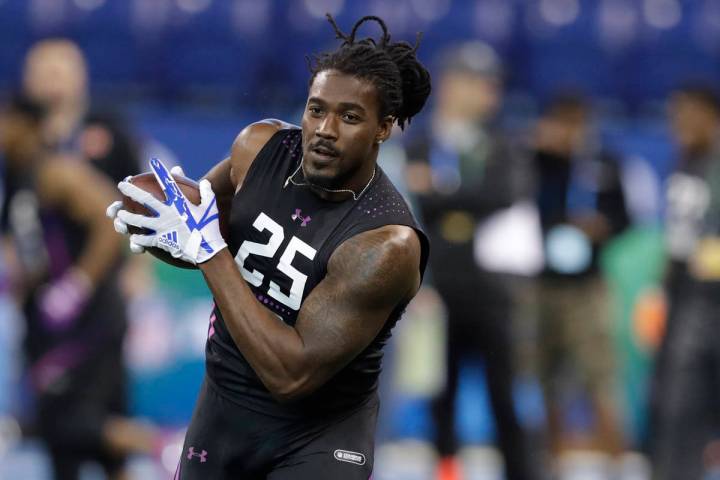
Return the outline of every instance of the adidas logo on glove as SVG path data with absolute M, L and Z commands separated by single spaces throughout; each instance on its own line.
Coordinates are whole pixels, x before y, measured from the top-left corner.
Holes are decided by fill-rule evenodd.
M 118 188 L 124 196 L 154 212 L 155 216 L 147 216 L 120 209 L 115 212 L 117 223 L 126 225 L 120 229 L 116 224 L 116 230 L 121 233 L 129 233 L 130 226 L 151 231 L 145 234 L 131 233 L 130 240 L 136 247 L 147 248 L 158 247 L 168 253 L 174 258 L 195 265 L 205 262 L 227 247 L 219 228 L 219 213 L 215 196 L 209 181 L 205 178 L 199 182 L 200 204 L 189 202 L 166 167 L 157 159 L 151 159 L 150 166 L 158 185 L 162 187 L 165 201 L 161 201 L 150 192 L 144 190 L 128 181 L 123 181 L 118 184 Z
M 181 249 L 177 241 L 177 234 L 176 230 L 171 232 L 167 233 L 158 238 L 158 244 L 162 244 L 174 249 Z

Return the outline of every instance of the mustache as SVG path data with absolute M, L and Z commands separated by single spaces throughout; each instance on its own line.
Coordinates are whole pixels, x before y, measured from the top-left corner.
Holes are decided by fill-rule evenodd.
M 312 150 L 321 147 L 329 152 L 334 156 L 340 156 L 340 152 L 331 142 L 327 140 L 321 139 L 312 144 L 310 148 Z

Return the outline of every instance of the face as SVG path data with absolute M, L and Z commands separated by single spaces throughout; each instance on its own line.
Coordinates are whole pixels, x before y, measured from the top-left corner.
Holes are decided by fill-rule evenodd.
M 589 132 L 588 117 L 587 113 L 580 109 L 571 108 L 548 113 L 539 120 L 535 132 L 537 145 L 539 149 L 561 155 L 571 157 L 577 150 L 582 148 L 586 141 Z
M 80 50 L 73 44 L 67 41 L 57 40 L 51 40 L 39 44 L 31 49 L 26 58 L 23 76 L 24 91 L 32 98 L 51 107 L 55 107 L 66 104 L 81 101 L 85 94 L 87 82 L 87 75 L 85 63 Z
M 357 191 L 363 187 L 373 172 L 380 142 L 388 138 L 392 127 L 392 117 L 379 118 L 379 103 L 375 87 L 370 82 L 332 70 L 326 70 L 317 74 L 310 88 L 302 123 L 303 147 L 303 169 L 305 176 L 310 183 L 322 187 L 336 189 L 345 188 Z
M 438 94 L 438 112 L 447 119 L 468 122 L 481 122 L 492 118 L 497 112 L 500 106 L 502 93 L 502 87 L 497 79 L 467 72 L 448 71 L 444 73 L 439 83 Z
M 682 93 L 678 93 L 671 98 L 669 106 L 669 118 L 674 135 L 681 148 L 688 152 L 701 152 L 710 147 L 714 141 L 715 132 L 718 127 L 718 119 L 713 109 L 694 98 Z

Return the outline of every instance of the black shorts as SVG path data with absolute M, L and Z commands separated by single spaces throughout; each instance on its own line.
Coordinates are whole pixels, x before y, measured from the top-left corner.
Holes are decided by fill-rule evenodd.
M 317 417 L 292 420 L 265 415 L 226 399 L 207 378 L 202 387 L 185 440 L 175 480 L 213 479 L 274 480 L 367 480 L 373 471 L 374 439 L 379 401 L 375 396 L 358 408 L 344 415 L 335 415 L 330 418 Z

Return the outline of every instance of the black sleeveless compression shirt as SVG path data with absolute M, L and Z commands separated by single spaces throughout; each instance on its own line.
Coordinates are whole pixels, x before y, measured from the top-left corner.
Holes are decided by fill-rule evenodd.
M 306 187 L 287 182 L 288 177 L 297 170 L 302 158 L 301 131 L 295 128 L 277 131 L 260 151 L 248 171 L 242 187 L 234 197 L 231 210 L 229 247 L 248 285 L 258 300 L 289 326 L 294 324 L 304 299 L 325 276 L 328 261 L 335 249 L 346 240 L 360 233 L 387 225 L 406 225 L 416 230 L 422 246 L 421 275 L 424 271 L 429 249 L 427 239 L 419 229 L 405 201 L 380 168 L 368 188 L 356 202 L 353 198 L 340 202 L 325 201 Z M 320 415 L 354 408 L 375 394 L 382 361 L 382 348 L 389 338 L 391 330 L 406 306 L 398 305 L 370 345 L 324 385 L 308 397 L 295 403 L 281 404 L 275 401 L 232 340 L 219 309 L 215 306 L 211 316 L 206 352 L 207 373 L 210 380 L 231 400 L 264 413 L 284 417 L 305 416 L 313 412 Z

